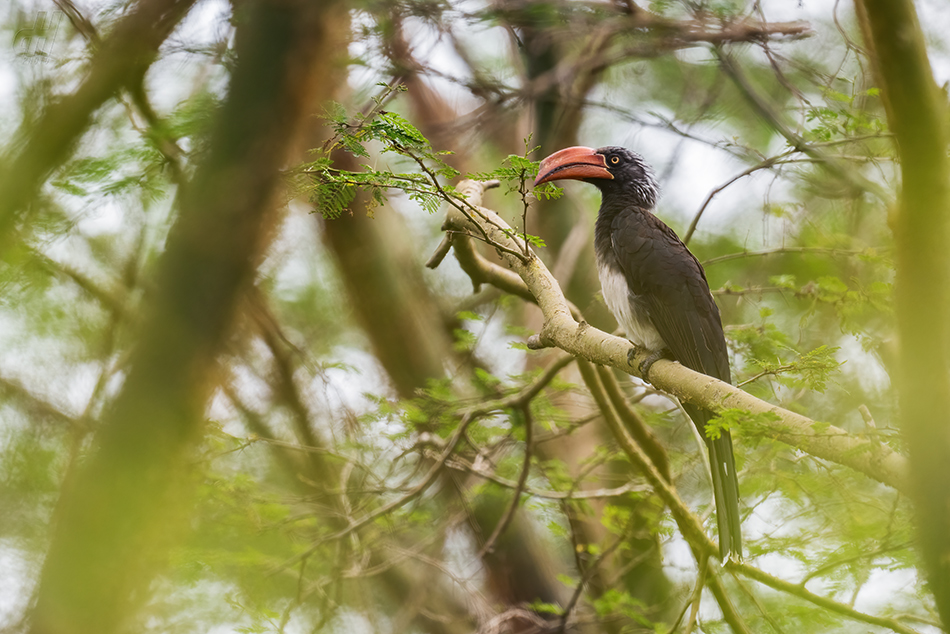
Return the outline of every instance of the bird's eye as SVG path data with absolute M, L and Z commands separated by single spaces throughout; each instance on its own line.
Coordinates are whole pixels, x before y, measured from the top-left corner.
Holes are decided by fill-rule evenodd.
M 610 163 L 614 165 L 616 165 L 620 163 L 620 158 L 615 155 L 610 157 Z

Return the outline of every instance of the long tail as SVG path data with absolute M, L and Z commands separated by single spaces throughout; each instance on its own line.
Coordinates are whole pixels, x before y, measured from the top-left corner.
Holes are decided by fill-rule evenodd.
M 684 403 L 684 408 L 697 426 L 705 440 L 709 451 L 718 525 L 720 553 L 723 562 L 728 558 L 742 560 L 742 543 L 740 522 L 738 480 L 735 464 L 731 435 L 727 430 L 723 430 L 718 438 L 713 440 L 706 437 L 705 424 L 713 416 L 706 411 Z

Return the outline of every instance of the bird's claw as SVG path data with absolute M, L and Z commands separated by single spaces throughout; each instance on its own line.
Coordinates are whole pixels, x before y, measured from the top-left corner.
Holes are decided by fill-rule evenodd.
M 655 362 L 664 356 L 663 351 L 651 351 L 633 343 L 631 347 L 628 351 L 627 356 L 628 365 L 635 366 L 636 356 L 642 352 L 649 352 L 649 356 L 645 359 L 637 366 L 641 377 L 648 382 L 648 374 L 650 369 Z
M 664 357 L 664 351 L 660 350 L 661 351 L 652 351 L 647 358 L 642 361 L 639 366 L 640 375 L 645 381 L 650 382 L 649 377 L 649 372 L 655 362 Z
M 628 350 L 627 357 L 628 365 L 634 366 L 635 358 L 640 349 L 637 345 L 633 344 Z

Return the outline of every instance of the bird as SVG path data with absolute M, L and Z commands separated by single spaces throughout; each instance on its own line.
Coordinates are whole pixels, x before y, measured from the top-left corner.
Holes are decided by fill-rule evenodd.
M 710 291 L 703 267 L 673 230 L 654 214 L 659 194 L 659 187 L 653 171 L 640 155 L 624 147 L 610 146 L 597 149 L 577 146 L 558 151 L 541 160 L 535 186 L 556 180 L 573 179 L 596 185 L 603 196 L 595 226 L 594 241 L 595 256 L 604 301 L 634 346 L 627 357 L 632 360 L 638 346 L 651 352 L 640 368 L 640 373 L 647 381 L 650 367 L 658 358 L 667 357 L 689 368 L 729 383 L 731 378 L 728 354 L 719 310 Z M 742 559 L 738 482 L 731 435 L 728 429 L 720 429 L 716 438 L 707 435 L 706 424 L 714 415 L 708 411 L 684 402 L 683 407 L 703 437 L 709 453 L 719 535 L 720 555 L 723 561 Z

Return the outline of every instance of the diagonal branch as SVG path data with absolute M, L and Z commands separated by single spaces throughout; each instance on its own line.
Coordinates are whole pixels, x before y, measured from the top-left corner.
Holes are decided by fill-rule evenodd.
M 795 584 L 769 574 L 758 568 L 744 563 L 734 565 L 732 571 L 757 581 L 767 586 L 803 599 L 820 607 L 854 620 L 890 629 L 900 634 L 918 634 L 917 631 L 904 625 L 892 618 L 878 617 L 860 612 L 845 604 L 834 601 L 813 593 L 805 588 L 803 584 Z
M 884 446 L 853 438 L 842 430 L 815 422 L 764 402 L 720 381 L 696 373 L 676 363 L 660 360 L 655 363 L 649 375 L 656 386 L 686 400 L 717 410 L 727 407 L 741 407 L 755 411 L 771 411 L 780 417 L 780 422 L 770 425 L 772 436 L 822 458 L 857 469 L 878 480 L 900 489 L 906 489 L 906 459 Z M 525 264 L 515 258 L 503 258 L 508 266 L 516 271 L 535 297 L 545 316 L 545 323 L 537 343 L 557 346 L 587 361 L 615 367 L 634 375 L 645 353 L 638 354 L 630 367 L 626 358 L 629 342 L 573 320 L 567 303 L 554 279 L 536 256 L 530 254 Z M 578 365 L 600 403 L 604 418 L 619 446 L 637 467 L 670 511 L 681 533 L 693 549 L 699 564 L 719 551 L 705 532 L 699 519 L 692 513 L 647 454 L 613 414 L 613 408 L 596 372 L 583 360 Z M 810 592 L 802 586 L 775 577 L 749 564 L 730 562 L 727 569 L 856 621 L 888 628 L 901 634 L 915 634 L 915 631 L 892 619 L 865 614 L 846 605 Z M 709 574 L 707 583 L 734 632 L 749 631 L 726 593 L 718 574 Z M 449 210 L 445 225 L 465 231 L 464 221 Z M 479 183 L 467 182 L 459 186 L 473 189 L 479 188 Z M 482 207 L 481 213 L 486 215 L 494 213 Z M 496 223 L 502 221 L 495 215 Z
M 689 509 L 678 495 L 671 482 L 666 479 L 652 460 L 623 426 L 614 412 L 599 377 L 589 363 L 578 361 L 578 367 L 614 438 L 634 465 L 641 471 L 662 500 L 669 508 L 683 536 L 689 544 L 699 567 L 705 566 L 708 560 L 718 549 L 706 534 L 700 521 Z M 707 580 L 726 621 L 735 634 L 752 634 L 739 614 L 717 575 L 713 574 Z
M 696 404 L 715 412 L 733 408 L 760 415 L 772 416 L 774 420 L 755 425 L 755 429 L 743 430 L 775 439 L 820 458 L 854 469 L 880 482 L 906 493 L 908 465 L 905 458 L 885 445 L 853 436 L 833 425 L 816 421 L 756 398 L 726 383 L 691 370 L 675 362 L 660 360 L 653 365 L 650 374 L 651 382 L 658 388 L 684 401 Z M 545 315 L 542 331 L 528 342 L 536 348 L 557 347 L 594 363 L 614 367 L 637 377 L 640 363 L 648 353 L 640 350 L 631 364 L 628 360 L 629 342 L 592 327 L 584 321 L 577 321 L 557 282 L 539 259 L 531 252 L 524 261 L 502 253 L 501 257 L 506 266 L 519 275 Z M 481 214 L 493 220 L 482 227 L 495 241 L 509 244 L 512 250 L 520 250 L 522 245 L 498 227 L 508 226 L 490 209 L 480 208 Z M 468 219 L 449 209 L 444 225 L 447 229 L 462 232 L 475 232 Z M 476 182 L 461 183 L 459 189 L 480 187 Z

